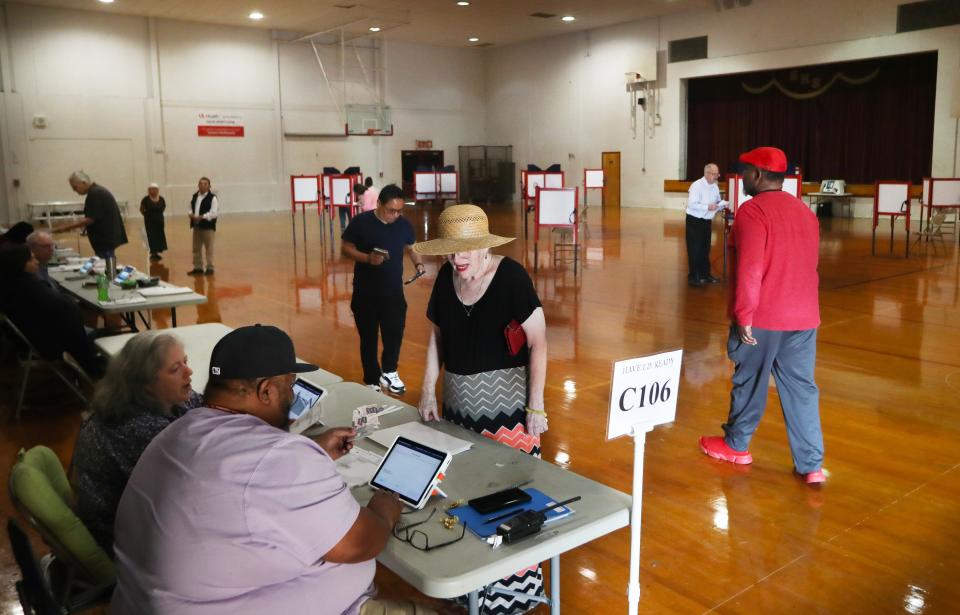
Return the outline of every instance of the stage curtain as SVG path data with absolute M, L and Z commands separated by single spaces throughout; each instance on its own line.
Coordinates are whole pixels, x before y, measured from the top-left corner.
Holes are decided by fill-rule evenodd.
M 836 178 L 852 183 L 872 183 L 877 180 L 907 180 L 918 182 L 931 171 L 937 60 L 936 51 L 858 61 L 692 79 L 688 83 L 687 181 L 701 177 L 704 164 L 710 161 L 718 163 L 722 173 L 734 171 L 738 155 L 756 146 L 767 145 L 782 148 L 791 162 L 799 165 L 806 181 Z

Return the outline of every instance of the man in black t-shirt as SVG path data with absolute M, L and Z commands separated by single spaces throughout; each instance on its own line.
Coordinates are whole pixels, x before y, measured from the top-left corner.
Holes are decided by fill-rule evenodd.
M 54 234 L 86 227 L 89 241 L 96 255 L 101 258 L 115 257 L 115 249 L 128 242 L 123 221 L 117 202 L 109 190 L 93 182 L 84 171 L 76 171 L 69 178 L 70 187 L 78 194 L 85 196 L 83 218 L 77 222 L 53 229 Z
M 405 393 L 405 387 L 397 372 L 397 368 L 405 323 L 406 303 L 403 291 L 403 255 L 408 253 L 419 274 L 423 271 L 422 258 L 411 250 L 415 239 L 413 227 L 402 215 L 404 203 L 401 190 L 392 184 L 381 189 L 375 210 L 362 213 L 352 219 L 342 235 L 342 254 L 354 260 L 354 285 L 351 305 L 360 339 L 360 351 L 364 374 L 364 383 L 378 390 L 382 387 L 395 394 Z M 379 364 L 377 360 L 378 330 L 382 336 L 383 351 Z

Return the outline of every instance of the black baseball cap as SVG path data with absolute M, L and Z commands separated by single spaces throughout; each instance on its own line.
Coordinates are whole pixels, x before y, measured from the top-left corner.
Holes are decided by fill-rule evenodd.
M 242 379 L 263 378 L 292 373 L 301 373 L 318 370 L 318 365 L 297 362 L 293 342 L 287 334 L 277 327 L 257 324 L 235 329 L 222 338 L 213 349 L 210 362 L 210 377 L 225 379 Z

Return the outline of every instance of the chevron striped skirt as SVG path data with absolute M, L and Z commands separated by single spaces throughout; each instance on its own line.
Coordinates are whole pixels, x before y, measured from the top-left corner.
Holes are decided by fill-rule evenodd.
M 443 398 L 443 417 L 448 420 L 496 441 L 539 457 L 540 453 L 540 437 L 530 437 L 525 428 L 525 410 L 527 403 L 527 367 L 516 367 L 463 376 L 445 371 Z M 497 588 L 538 595 L 543 595 L 543 580 L 542 571 L 539 565 L 518 572 L 487 587 L 485 592 L 480 596 L 481 613 L 488 615 L 502 615 L 523 613 L 535 607 L 537 603 L 499 594 Z
M 530 437 L 525 428 L 525 410 L 527 403 L 527 367 L 516 367 L 466 375 L 445 372 L 443 399 L 443 417 L 448 420 L 496 441 L 539 457 L 540 453 L 540 437 Z

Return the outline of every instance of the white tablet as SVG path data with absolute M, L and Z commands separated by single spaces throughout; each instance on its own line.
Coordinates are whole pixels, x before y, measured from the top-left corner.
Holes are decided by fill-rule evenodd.
M 446 469 L 452 459 L 449 453 L 423 445 L 398 435 L 384 457 L 369 483 L 371 487 L 396 493 L 403 502 L 416 509 L 422 508 L 426 503 L 440 474 Z

